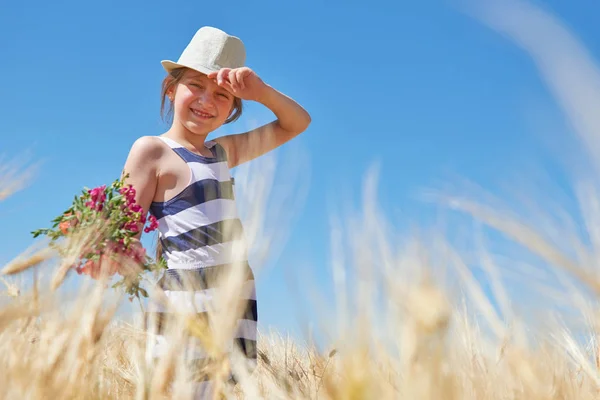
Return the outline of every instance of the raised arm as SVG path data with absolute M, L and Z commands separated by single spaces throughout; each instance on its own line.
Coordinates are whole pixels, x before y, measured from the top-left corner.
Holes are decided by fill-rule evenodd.
M 230 169 L 258 157 L 282 145 L 306 130 L 311 121 L 311 117 L 305 109 L 292 99 L 266 84 L 248 67 L 236 69 L 224 69 L 208 76 L 216 79 L 218 84 L 228 90 L 236 96 L 246 100 L 251 100 L 259 102 L 271 110 L 276 115 L 276 120 L 251 131 L 233 135 L 227 135 L 214 140 L 223 146 L 228 155 Z

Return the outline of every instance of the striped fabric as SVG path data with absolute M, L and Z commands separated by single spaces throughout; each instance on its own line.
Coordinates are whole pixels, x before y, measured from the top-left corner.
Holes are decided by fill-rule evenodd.
M 213 152 L 213 157 L 203 157 L 188 150 L 171 139 L 158 136 L 188 164 L 192 177 L 186 188 L 173 198 L 165 202 L 152 202 L 149 212 L 158 219 L 159 238 L 168 267 L 158 284 L 168 299 L 168 308 L 164 303 L 150 300 L 146 317 L 150 338 L 147 350 L 149 358 L 161 357 L 169 352 L 169 343 L 163 334 L 165 325 L 172 317 L 172 312 L 188 314 L 207 320 L 209 309 L 220 312 L 218 304 L 213 301 L 218 294 L 218 280 L 231 273 L 243 274 L 243 285 L 239 293 L 239 310 L 223 310 L 228 313 L 237 311 L 241 313 L 230 344 L 238 346 L 252 365 L 256 365 L 257 308 L 254 276 L 248 263 L 242 225 L 238 216 L 234 196 L 233 181 L 228 168 L 226 154 L 220 145 L 213 141 L 205 143 Z M 186 355 L 187 360 L 200 363 L 206 361 L 206 354 L 191 341 Z M 206 388 L 206 381 L 199 386 Z

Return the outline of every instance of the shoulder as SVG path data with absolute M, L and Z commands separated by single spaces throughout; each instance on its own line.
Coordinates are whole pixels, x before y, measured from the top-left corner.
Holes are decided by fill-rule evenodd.
M 147 160 L 155 160 L 161 158 L 165 151 L 166 144 L 159 138 L 155 136 L 142 136 L 134 141 L 131 147 L 130 152 L 130 157 L 138 158 L 143 158 Z
M 164 142 L 155 136 L 144 136 L 135 140 L 131 147 L 127 158 L 126 165 L 127 169 L 132 170 L 152 170 L 159 171 L 160 163 L 164 156 L 166 151 Z
M 142 136 L 134 141 L 130 151 L 133 151 L 143 153 L 146 155 L 158 155 L 164 152 L 166 146 L 164 142 L 160 138 L 156 136 Z

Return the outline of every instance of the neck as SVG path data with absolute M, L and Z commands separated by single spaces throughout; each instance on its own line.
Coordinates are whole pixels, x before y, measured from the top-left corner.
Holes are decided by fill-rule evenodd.
M 174 121 L 171 128 L 163 135 L 174 140 L 183 145 L 187 147 L 191 147 L 199 150 L 203 148 L 206 138 L 209 134 L 197 134 L 193 133 L 187 129 L 181 124 L 176 121 Z

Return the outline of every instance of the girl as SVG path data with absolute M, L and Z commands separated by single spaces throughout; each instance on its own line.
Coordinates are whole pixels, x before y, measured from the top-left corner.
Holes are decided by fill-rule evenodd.
M 173 309 L 178 313 L 192 313 L 203 316 L 212 305 L 208 303 L 217 278 L 235 270 L 244 274 L 246 281 L 239 294 L 245 305 L 232 340 L 249 360 L 256 362 L 256 299 L 253 275 L 244 251 L 242 228 L 236 212 L 232 181 L 229 169 L 253 159 L 280 146 L 306 130 L 311 120 L 309 114 L 297 103 L 265 83 L 245 64 L 245 49 L 241 40 L 216 28 L 204 27 L 197 31 L 177 62 L 162 61 L 167 74 L 162 86 L 161 115 L 168 103 L 168 113 L 172 118 L 171 127 L 163 135 L 140 137 L 132 146 L 123 170 L 136 192 L 136 201 L 159 220 L 159 255 L 165 260 L 168 268 L 159 283 L 170 303 L 170 308 L 151 303 L 147 312 L 158 324 L 154 342 L 149 347 L 149 356 L 156 357 L 168 354 L 168 344 L 161 332 L 161 324 Z M 223 125 L 240 118 L 243 100 L 257 101 L 267 107 L 277 116 L 275 121 L 251 131 L 207 141 L 207 135 Z M 204 358 L 192 350 L 187 359 L 195 360 Z M 199 384 L 199 392 L 207 388 Z

